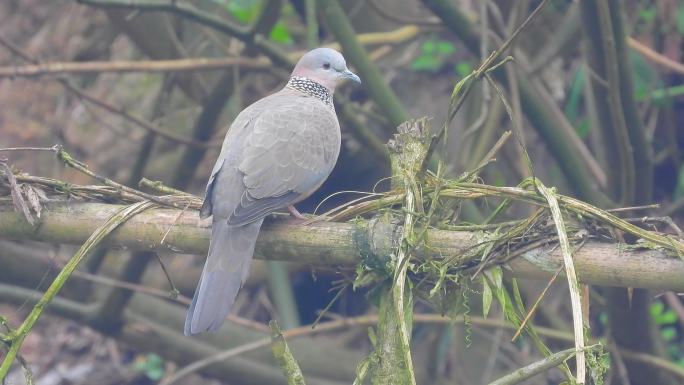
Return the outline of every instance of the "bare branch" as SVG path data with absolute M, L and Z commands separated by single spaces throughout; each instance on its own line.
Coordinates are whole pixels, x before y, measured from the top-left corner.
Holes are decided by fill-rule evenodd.
M 197 141 L 175 134 L 171 130 L 160 127 L 141 118 L 132 115 L 113 105 L 87 93 L 77 87 L 72 85 L 67 79 L 61 78 L 54 79 L 59 82 L 65 89 L 84 101 L 89 102 L 109 112 L 119 116 L 147 130 L 155 133 L 167 139 L 180 143 L 203 148 L 210 147 L 217 147 L 221 145 L 221 142 L 207 142 Z M 31 57 L 20 48 L 0 35 L 0 44 L 17 56 L 28 62 L 40 65 L 37 60 Z
M 351 266 L 361 261 L 362 255 L 372 258 L 386 254 L 386 250 L 370 249 L 370 245 L 392 245 L 392 240 L 378 238 L 393 232 L 380 231 L 376 222 L 342 223 L 323 222 L 306 226 L 298 225 L 286 220 L 270 220 L 264 227 L 258 238 L 256 257 L 261 259 L 293 261 L 315 265 L 342 265 Z M 636 250 L 616 244 L 590 241 L 574 254 L 578 277 L 585 283 L 611 286 L 638 287 L 679 291 L 684 291 L 684 261 L 657 250 Z M 130 250 L 152 250 L 181 253 L 206 254 L 209 241 L 209 224 L 200 221 L 195 210 L 188 210 L 176 220 L 179 211 L 172 209 L 150 209 L 130 219 L 102 243 L 108 246 L 126 248 Z M 0 238 L 80 245 L 116 210 L 122 206 L 96 203 L 49 203 L 41 218 L 41 225 L 36 229 L 29 225 L 21 214 L 15 212 L 10 201 L 0 201 Z M 509 262 L 513 276 L 541 279 L 550 277 L 562 264 L 562 254 L 552 246 L 541 246 Z M 455 258 L 478 242 L 471 232 L 428 230 L 429 248 L 415 251 L 418 258 Z M 164 244 L 159 243 L 169 228 Z
M 261 69 L 270 68 L 271 64 L 266 58 L 238 57 L 227 57 L 223 58 L 199 58 L 168 60 L 109 61 L 73 62 L 60 62 L 44 63 L 21 66 L 10 66 L 0 67 L 0 77 L 22 77 L 52 75 L 111 72 L 117 73 L 124 72 L 175 72 L 205 70 L 221 70 L 237 66 L 254 69 Z

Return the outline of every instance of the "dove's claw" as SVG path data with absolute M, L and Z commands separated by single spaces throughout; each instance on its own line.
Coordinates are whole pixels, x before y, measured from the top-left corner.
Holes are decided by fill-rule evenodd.
M 288 205 L 287 208 L 289 212 L 294 218 L 302 220 L 306 220 L 309 218 L 307 218 L 298 211 L 293 205 Z

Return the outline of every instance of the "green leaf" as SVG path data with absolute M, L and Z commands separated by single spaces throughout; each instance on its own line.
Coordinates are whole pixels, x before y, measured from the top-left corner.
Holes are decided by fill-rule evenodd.
M 512 279 L 511 281 L 512 285 L 513 296 L 515 300 L 515 303 L 517 307 L 520 314 L 526 314 L 526 312 L 520 291 L 516 279 Z
M 425 41 L 422 46 L 422 52 L 425 53 L 435 53 L 437 49 L 435 40 L 430 39 Z
M 576 126 L 578 120 L 580 107 L 580 103 L 582 99 L 582 92 L 585 85 L 582 67 L 579 67 L 574 76 L 571 85 L 564 108 L 564 114 L 572 124 Z
M 454 87 L 450 99 L 450 105 L 457 105 L 460 99 L 463 97 L 462 90 L 467 90 L 468 88 L 466 86 L 473 82 L 473 78 L 472 74 L 468 74 L 462 79 L 457 82 Z
M 662 314 L 661 315 L 658 320 L 659 321 L 658 323 L 662 325 L 666 325 L 673 324 L 677 321 L 677 317 L 676 313 L 672 310 L 668 310 Z
M 483 294 L 482 292 L 483 310 L 483 317 L 485 318 L 487 317 L 492 304 L 493 296 L 492 290 L 489 285 L 485 276 L 483 274 L 482 278 Z
M 436 71 L 443 65 L 447 57 L 455 52 L 455 48 L 454 44 L 448 41 L 436 39 L 435 37 L 432 37 L 422 43 L 421 49 L 421 53 L 418 57 L 414 59 L 411 65 L 411 69 L 418 71 Z
M 445 41 L 441 41 L 441 40 L 436 43 L 437 52 L 445 56 L 452 54 L 455 52 L 455 47 L 451 42 Z
M 486 272 L 491 276 L 491 278 L 494 283 L 497 290 L 502 290 L 503 288 L 503 274 L 501 266 L 495 266 L 491 268 Z
M 145 376 L 154 381 L 160 380 L 163 376 L 165 371 L 164 368 L 164 361 L 159 355 L 152 353 L 142 356 L 138 356 L 136 360 L 133 365 L 133 368 L 138 371 L 143 372 Z
M 151 365 L 161 365 L 163 362 L 163 360 L 159 355 L 152 353 L 147 356 L 148 361 L 150 364 Z
M 672 98 L 684 95 L 684 85 L 679 85 L 671 87 L 663 88 L 658 88 L 647 94 L 637 94 L 635 91 L 637 101 L 642 101 L 647 100 L 651 101 L 654 105 L 659 106 L 663 105 L 667 101 L 671 100 Z
M 245 23 L 249 23 L 255 20 L 258 16 L 262 3 L 262 1 L 258 0 L 234 0 L 227 3 L 227 8 L 231 15 L 236 19 L 241 22 Z
M 438 58 L 434 56 L 423 55 L 416 58 L 411 64 L 411 69 L 418 71 L 435 71 L 439 69 L 442 65 L 442 61 Z
M 667 328 L 663 328 L 660 332 L 662 339 L 667 342 L 673 341 L 677 336 L 677 332 L 676 328 L 672 327 L 665 327 Z
M 680 6 L 677 11 L 677 29 L 680 34 L 684 34 L 684 6 Z
M 639 53 L 632 48 L 629 52 L 629 58 L 632 69 L 631 74 L 633 81 L 635 98 L 642 99 L 654 89 L 663 87 L 663 83 L 659 76 L 650 63 Z
M 471 73 L 473 70 L 472 66 L 469 62 L 465 61 L 461 61 L 456 64 L 454 68 L 455 72 L 459 75 L 460 78 L 464 77 Z
M 650 305 L 649 310 L 650 315 L 654 318 L 655 318 L 660 315 L 663 311 L 664 310 L 664 306 L 662 302 L 655 302 Z
M 646 24 L 651 24 L 654 20 L 657 15 L 657 11 L 655 7 L 652 6 L 641 10 L 638 14 L 639 18 L 643 20 Z
M 369 327 L 368 329 L 369 339 L 371 343 L 371 346 L 376 347 L 377 343 L 377 335 L 375 330 L 373 327 Z
M 150 380 L 156 381 L 160 380 L 163 376 L 165 371 L 164 370 L 161 366 L 157 366 L 157 367 L 148 368 L 145 374 Z
M 372 357 L 368 357 L 360 361 L 356 369 L 356 377 L 352 385 L 363 385 L 369 372 L 371 362 L 372 364 Z
M 270 35 L 270 39 L 275 42 L 281 44 L 292 44 L 293 40 L 290 33 L 288 28 L 282 21 L 278 21 L 271 30 Z
M 483 316 L 486 318 L 490 309 L 493 297 L 493 293 L 491 285 L 493 285 L 496 292 L 496 297 L 501 301 L 505 296 L 503 284 L 503 274 L 500 266 L 495 266 L 484 272 L 482 282 L 483 280 Z M 502 303 L 502 308 L 506 305 Z
M 439 291 L 443 284 L 449 266 L 445 264 L 446 265 L 442 265 L 439 269 L 439 273 L 438 278 L 433 287 L 430 291 L 429 293 L 429 297 L 432 298 Z
M 575 128 L 577 133 L 580 138 L 585 139 L 588 135 L 590 131 L 591 128 L 588 120 L 587 119 L 583 119 L 576 123 Z

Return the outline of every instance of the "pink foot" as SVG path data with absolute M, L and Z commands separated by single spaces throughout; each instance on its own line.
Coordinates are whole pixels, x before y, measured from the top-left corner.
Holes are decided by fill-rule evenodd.
M 287 208 L 291 215 L 297 219 L 303 220 L 307 220 L 307 218 L 300 213 L 293 205 L 288 205 Z

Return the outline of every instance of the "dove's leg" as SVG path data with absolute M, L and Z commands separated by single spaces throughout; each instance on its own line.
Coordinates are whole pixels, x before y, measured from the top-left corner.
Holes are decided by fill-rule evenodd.
M 309 219 L 304 216 L 292 205 L 288 205 L 287 208 L 289 212 L 293 217 L 297 219 L 304 220 Z

